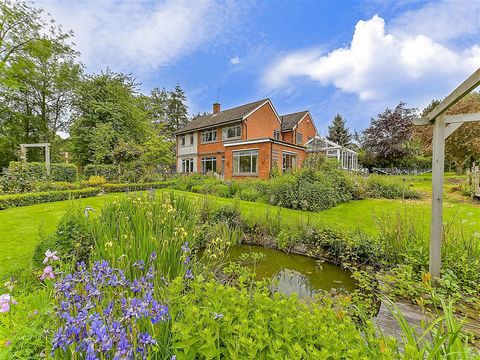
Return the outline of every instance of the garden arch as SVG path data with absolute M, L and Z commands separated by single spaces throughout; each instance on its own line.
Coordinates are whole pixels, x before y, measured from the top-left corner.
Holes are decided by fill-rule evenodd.
M 432 205 L 430 237 L 430 249 L 429 270 L 432 277 L 436 278 L 440 277 L 441 261 L 441 249 L 443 234 L 443 193 L 444 171 L 445 149 L 445 140 L 465 122 L 480 122 L 480 113 L 472 113 L 456 115 L 445 115 L 446 111 L 453 105 L 473 90 L 480 85 L 480 68 L 479 68 L 442 101 L 425 117 L 421 118 L 417 118 L 413 120 L 414 125 L 433 125 L 432 156 Z
M 23 162 L 26 163 L 27 159 L 27 148 L 40 147 L 44 147 L 45 149 L 45 156 L 46 172 L 48 177 L 50 174 L 50 143 L 34 143 L 32 144 L 20 144 L 21 156 Z

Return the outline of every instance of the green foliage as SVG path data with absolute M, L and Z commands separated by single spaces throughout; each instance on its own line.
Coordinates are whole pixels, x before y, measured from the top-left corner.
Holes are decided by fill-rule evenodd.
M 44 359 L 48 350 L 46 349 L 49 345 L 44 331 L 52 325 L 53 321 L 51 302 L 51 291 L 47 288 L 42 288 L 37 285 L 33 289 L 14 289 L 12 296 L 17 301 L 17 305 L 12 306 L 11 311 L 7 313 L 0 314 L 0 360 Z M 20 290 L 25 293 L 17 295 L 17 290 Z
M 82 186 L 87 187 L 100 187 L 105 184 L 106 184 L 107 180 L 102 176 L 97 175 L 93 175 L 88 178 L 88 180 L 86 180 L 82 181 Z
M 188 241 L 191 247 L 196 243 L 198 216 L 194 205 L 183 197 L 174 197 L 173 194 L 164 193 L 158 198 L 149 194 L 142 194 L 138 193 L 107 203 L 100 216 L 94 224 L 95 259 L 108 259 L 112 266 L 124 268 L 134 261 L 142 260 L 146 263 L 151 253 L 155 251 L 158 256 L 155 264 L 159 272 L 167 278 L 173 278 L 185 272 L 185 266 L 182 261 L 182 245 Z M 133 268 L 126 271 L 133 276 Z
M 237 289 L 233 287 L 221 285 L 213 281 L 204 281 L 199 277 L 190 284 L 191 290 L 186 292 L 181 281 L 177 279 L 170 288 L 172 323 L 172 346 L 178 359 L 209 359 L 221 357 L 239 359 L 262 359 L 285 358 L 291 359 L 362 358 L 370 358 L 370 354 L 363 340 L 361 332 L 350 317 L 340 308 L 335 308 L 332 302 L 314 302 L 308 305 L 303 304 L 294 297 L 286 297 L 277 293 L 271 296 L 267 287 L 258 286 L 250 289 L 243 287 Z
M 101 176 L 110 181 L 115 181 L 118 176 L 118 167 L 114 165 L 102 164 L 88 164 L 83 169 L 83 176 L 88 179 L 92 176 Z
M 36 268 L 42 268 L 46 250 L 57 251 L 57 256 L 65 263 L 70 263 L 75 264 L 83 261 L 88 264 L 93 243 L 91 227 L 82 209 L 78 208 L 71 208 L 60 221 L 54 233 L 42 238 L 35 248 L 33 256 L 33 263 Z
M 12 194 L 0 195 L 0 210 L 12 207 L 26 206 L 49 202 L 67 200 L 77 198 L 81 198 L 94 196 L 98 194 L 99 189 L 93 188 L 84 188 L 84 189 L 65 191 L 55 191 L 39 192 L 20 194 Z
M 418 199 L 422 196 L 418 192 L 412 189 L 406 179 L 400 182 L 398 178 L 392 178 L 387 176 L 377 175 L 369 175 L 366 181 L 366 190 L 369 197 L 376 198 L 380 198 L 395 199 L 399 198 L 412 199 Z
M 75 116 L 70 131 L 72 141 L 73 153 L 77 162 L 82 165 L 98 162 L 112 163 L 113 148 L 121 141 L 142 143 L 145 139 L 146 132 L 150 124 L 148 114 L 140 97 L 136 95 L 138 91 L 138 85 L 130 75 L 115 73 L 107 69 L 107 71 L 96 75 L 89 76 L 79 85 L 74 105 L 75 109 Z
M 47 176 L 45 164 L 36 162 L 31 163 L 11 162 L 8 168 L 4 170 L 1 180 L 3 191 L 10 193 L 18 193 L 31 191 L 36 188 L 36 182 L 52 181 L 57 182 L 75 182 L 77 179 L 77 169 L 75 165 L 71 164 L 57 163 L 51 164 L 51 172 L 50 177 Z
M 346 125 L 346 121 L 341 114 L 336 114 L 332 122 L 328 127 L 328 132 L 327 139 L 342 146 L 346 146 L 350 145 L 353 137 L 349 130 L 349 129 Z

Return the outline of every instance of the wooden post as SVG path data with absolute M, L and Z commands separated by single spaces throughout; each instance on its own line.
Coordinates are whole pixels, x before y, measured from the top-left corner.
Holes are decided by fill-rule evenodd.
M 430 243 L 430 258 L 429 271 L 433 278 L 439 278 L 441 265 L 441 248 L 443 233 L 443 193 L 444 171 L 445 145 L 445 117 L 442 113 L 434 122 L 432 149 L 433 153 L 432 166 L 432 207 L 431 220 Z
M 46 170 L 47 176 L 50 176 L 50 171 L 51 167 L 50 162 L 51 161 L 50 156 L 50 145 L 51 144 L 47 143 L 45 145 L 45 158 Z

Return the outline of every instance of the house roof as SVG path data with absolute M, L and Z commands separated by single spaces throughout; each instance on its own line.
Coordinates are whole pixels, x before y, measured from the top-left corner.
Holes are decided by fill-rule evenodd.
M 298 123 L 308 112 L 309 111 L 300 111 L 302 112 L 298 112 L 284 115 L 280 116 L 282 123 L 282 131 L 288 131 L 293 130 L 293 129 Z
M 246 104 L 236 107 L 229 109 L 223 110 L 216 114 L 211 114 L 204 116 L 199 117 L 195 119 L 189 123 L 185 126 L 174 132 L 175 135 L 180 134 L 188 132 L 205 128 L 217 126 L 223 124 L 232 122 L 237 120 L 239 121 L 243 119 L 254 111 L 262 105 L 271 101 L 267 98 L 261 100 Z

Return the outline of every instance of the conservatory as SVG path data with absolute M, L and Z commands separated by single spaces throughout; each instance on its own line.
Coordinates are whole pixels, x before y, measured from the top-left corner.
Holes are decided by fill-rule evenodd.
M 346 147 L 345 147 L 319 136 L 316 136 L 307 142 L 305 145 L 307 148 L 307 152 L 312 153 L 324 153 L 327 158 L 334 158 L 338 160 L 341 165 L 342 169 L 347 170 L 359 170 L 358 157 L 358 153 Z

